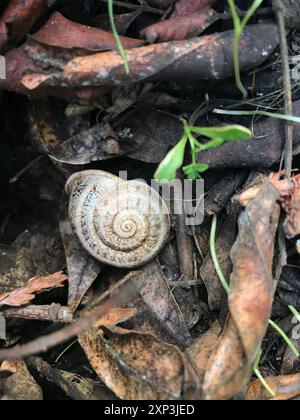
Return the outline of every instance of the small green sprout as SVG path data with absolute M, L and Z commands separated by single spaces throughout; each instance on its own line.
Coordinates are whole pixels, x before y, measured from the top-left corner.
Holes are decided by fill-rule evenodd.
M 127 55 L 122 43 L 116 27 L 114 16 L 113 7 L 113 0 L 108 0 L 108 12 L 110 23 L 111 29 L 113 34 L 120 54 L 124 61 L 124 66 L 126 74 L 129 74 L 129 65 Z
M 234 70 L 235 74 L 236 84 L 238 88 L 241 92 L 244 98 L 247 98 L 247 91 L 243 85 L 241 79 L 240 68 L 239 55 L 239 51 L 240 39 L 243 32 L 247 24 L 258 8 L 262 4 L 263 0 L 254 0 L 251 6 L 242 20 L 240 19 L 236 5 L 234 0 L 228 0 L 229 5 L 233 19 L 234 27 L 234 45 L 233 49 L 234 61 Z
M 198 127 L 190 126 L 186 120 L 182 119 L 184 130 L 183 136 L 177 144 L 166 156 L 159 166 L 155 174 L 155 179 L 160 182 L 172 182 L 176 177 L 177 170 L 181 168 L 188 179 L 193 180 L 201 178 L 201 174 L 208 170 L 209 165 L 205 163 L 198 163 L 198 154 L 206 150 L 216 148 L 220 146 L 227 141 L 234 141 L 247 140 L 251 138 L 252 132 L 248 129 L 239 125 L 230 125 L 219 127 Z M 182 167 L 184 160 L 186 147 L 189 142 L 192 162 L 189 165 Z M 200 135 L 210 139 L 207 143 L 200 143 L 195 136 L 199 136 Z

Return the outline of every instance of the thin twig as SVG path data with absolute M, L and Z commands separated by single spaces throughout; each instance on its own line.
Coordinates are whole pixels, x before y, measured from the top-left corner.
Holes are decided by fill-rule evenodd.
M 121 306 L 127 302 L 129 298 L 133 296 L 136 292 L 134 286 L 130 283 L 125 285 L 123 289 L 116 295 L 109 298 L 102 304 L 93 310 L 84 317 L 79 319 L 72 324 L 65 327 L 60 330 L 46 336 L 43 336 L 24 345 L 20 346 L 16 346 L 10 349 L 6 349 L 0 350 L 0 361 L 7 360 L 11 360 L 23 358 L 35 354 L 46 351 L 51 348 L 68 340 L 86 330 L 108 312 L 113 306 Z
M 280 39 L 280 43 L 282 63 L 283 77 L 284 82 L 285 104 L 285 111 L 286 115 L 293 115 L 292 92 L 290 73 L 289 60 L 289 54 L 287 40 L 287 33 L 285 25 L 284 8 L 281 0 L 272 0 L 273 6 L 277 19 L 278 26 Z M 293 151 L 293 124 L 289 122 L 286 122 L 285 137 L 285 176 L 289 179 L 291 176 L 292 171 Z
M 45 156 L 46 155 L 40 155 L 37 157 L 28 164 L 14 175 L 13 177 L 9 179 L 9 183 L 11 184 L 14 183 L 19 180 L 21 176 L 22 176 L 36 164 L 40 162 Z

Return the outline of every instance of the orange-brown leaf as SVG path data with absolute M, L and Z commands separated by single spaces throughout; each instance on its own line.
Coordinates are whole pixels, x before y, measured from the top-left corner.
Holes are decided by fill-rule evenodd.
M 12 292 L 0 295 L 0 306 L 4 305 L 13 306 L 21 306 L 27 304 L 34 299 L 36 294 L 44 290 L 54 288 L 63 287 L 63 283 L 67 280 L 67 276 L 60 272 L 58 272 L 51 275 L 44 277 L 35 277 L 29 280 L 26 286 L 13 290 Z
M 229 302 L 230 318 L 216 351 L 210 359 L 205 377 L 204 388 L 206 398 L 215 399 L 228 399 L 244 389 L 250 378 L 253 364 L 258 351 L 259 350 L 267 328 L 273 301 L 274 285 L 272 271 L 274 252 L 274 245 L 280 212 L 278 201 L 280 192 L 270 183 L 268 179 L 264 178 L 259 189 L 240 216 L 239 221 L 239 234 L 236 242 L 232 250 L 233 272 L 231 278 Z
M 82 333 L 79 337 L 79 341 L 94 370 L 105 384 L 109 388 L 121 399 L 138 400 L 142 399 L 149 400 L 160 400 L 167 399 L 174 400 L 182 398 L 187 399 L 195 399 L 200 398 L 200 387 L 197 375 L 187 356 L 176 346 L 164 343 L 152 335 L 122 329 L 114 327 L 104 327 L 105 337 L 101 334 L 97 335 L 89 332 Z

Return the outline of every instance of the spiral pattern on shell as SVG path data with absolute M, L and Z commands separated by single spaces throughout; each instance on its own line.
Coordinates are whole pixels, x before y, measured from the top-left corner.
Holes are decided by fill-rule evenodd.
M 167 205 L 157 192 L 145 183 L 140 181 L 125 181 L 107 172 L 94 170 L 89 170 L 74 174 L 68 179 L 65 189 L 70 198 L 69 207 L 69 216 L 74 230 L 84 248 L 98 260 L 113 266 L 131 268 L 140 266 L 152 260 L 159 252 L 168 239 L 170 230 L 170 219 Z

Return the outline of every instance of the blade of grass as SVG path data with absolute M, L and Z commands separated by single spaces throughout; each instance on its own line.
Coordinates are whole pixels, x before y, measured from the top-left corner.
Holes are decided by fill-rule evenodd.
M 244 99 L 246 99 L 248 95 L 247 91 L 243 85 L 241 80 L 240 63 L 239 57 L 240 41 L 241 36 L 245 27 L 257 9 L 262 4 L 263 0 L 254 0 L 251 6 L 242 20 L 240 18 L 238 14 L 236 5 L 234 0 L 228 0 L 229 5 L 233 20 L 234 28 L 234 43 L 233 47 L 234 65 L 234 69 L 236 84 L 238 88 L 242 94 Z
M 213 263 L 215 269 L 218 276 L 223 287 L 227 293 L 228 295 L 230 292 L 230 287 L 227 281 L 224 276 L 221 268 L 219 262 L 218 257 L 216 252 L 216 248 L 215 244 L 216 240 L 217 217 L 217 216 L 218 215 L 214 215 L 213 218 L 210 235 L 210 250 Z
M 75 340 L 68 345 L 58 356 L 54 362 L 56 365 L 58 362 L 67 351 L 74 345 L 78 342 L 78 339 Z
M 129 74 L 129 65 L 126 52 L 125 51 L 118 33 L 115 23 L 113 8 L 113 1 L 115 0 L 108 0 L 108 11 L 111 28 L 118 48 L 120 54 L 124 61 L 124 66 L 126 74 Z
M 262 351 L 260 349 L 254 362 L 253 371 L 257 378 L 258 378 L 262 385 L 270 395 L 273 399 L 274 398 L 276 397 L 276 393 L 274 391 L 268 384 L 263 376 L 259 370 L 259 366 L 260 364 Z
M 296 309 L 294 306 L 290 305 L 288 307 L 293 314 L 296 318 L 298 321 L 299 323 L 300 321 L 300 314 Z
M 287 344 L 296 357 L 300 357 L 300 354 L 296 346 L 295 345 L 286 334 L 274 321 L 270 320 L 269 319 L 269 324 L 277 331 Z
M 230 110 L 214 109 L 214 113 L 222 115 L 243 116 L 252 116 L 259 115 L 278 119 L 300 124 L 300 117 L 293 116 L 277 113 L 273 113 L 271 112 L 258 110 L 254 111 L 250 111 L 244 110 L 246 111 L 238 110 Z

